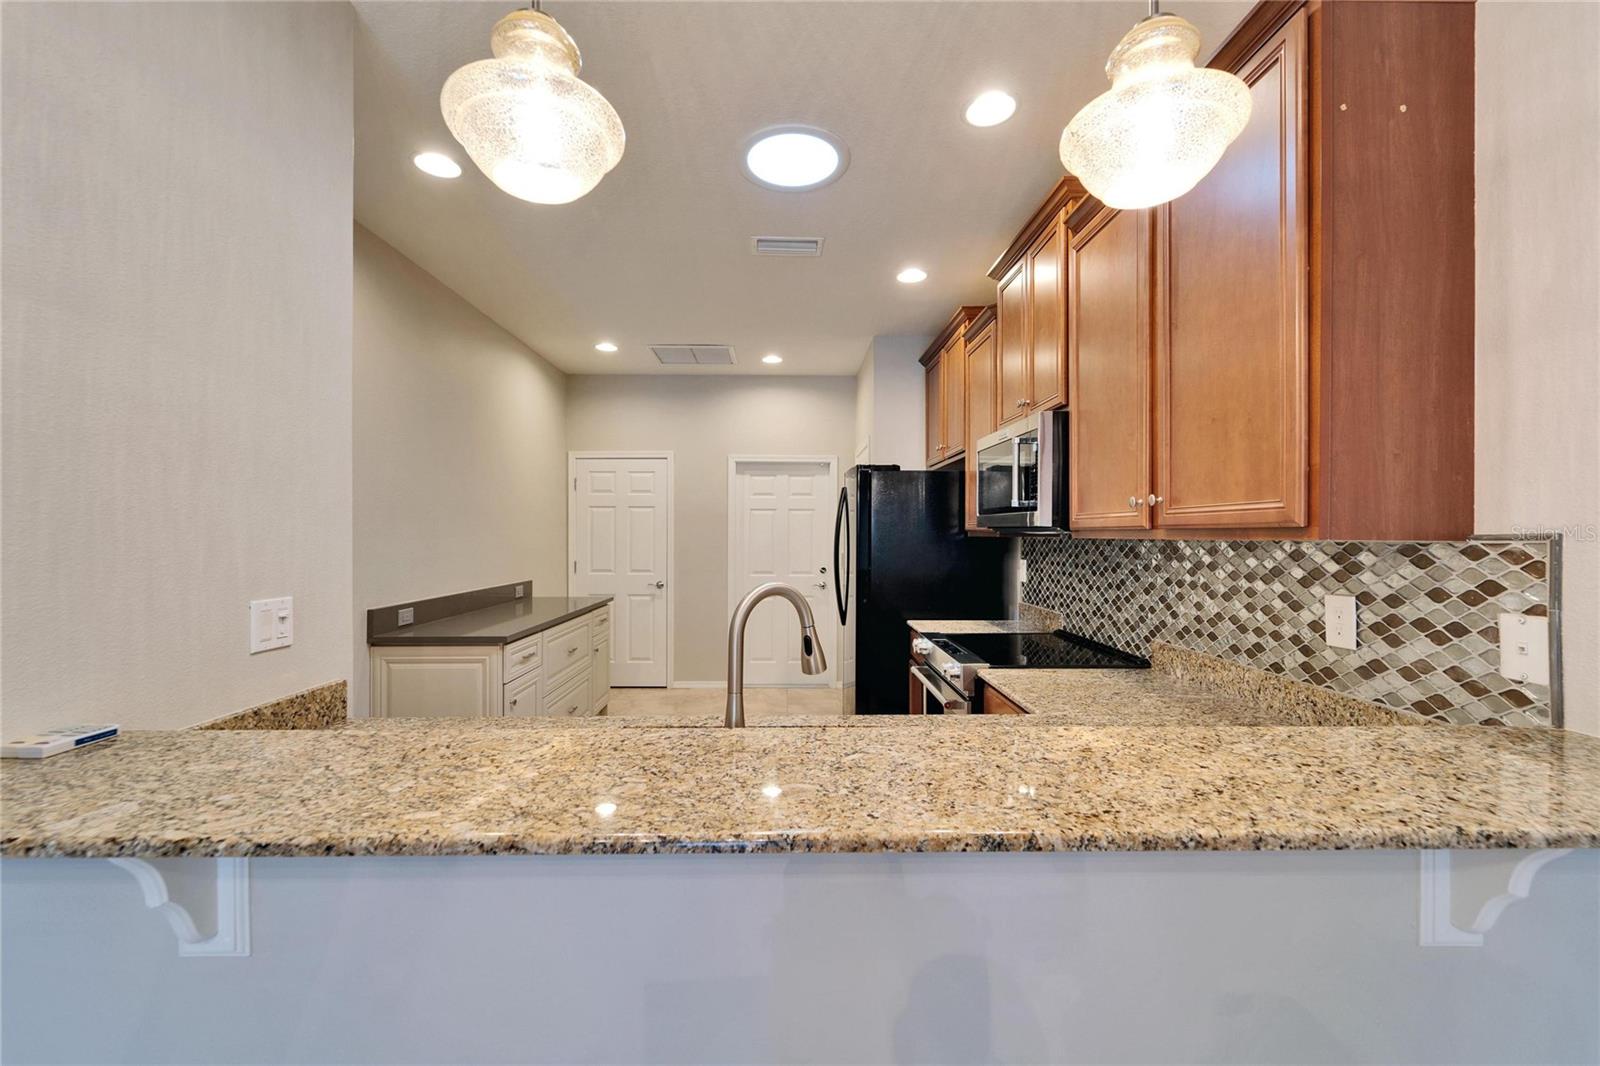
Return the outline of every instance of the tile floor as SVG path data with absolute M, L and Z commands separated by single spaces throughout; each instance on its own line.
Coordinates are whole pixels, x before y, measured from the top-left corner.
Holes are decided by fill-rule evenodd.
M 707 713 L 720 714 L 724 708 L 725 690 L 719 687 L 714 689 L 696 688 L 616 688 L 611 691 L 607 717 L 675 716 Z M 836 688 L 771 688 L 747 687 L 745 691 L 746 717 L 799 715 L 803 714 L 842 715 L 842 692 Z

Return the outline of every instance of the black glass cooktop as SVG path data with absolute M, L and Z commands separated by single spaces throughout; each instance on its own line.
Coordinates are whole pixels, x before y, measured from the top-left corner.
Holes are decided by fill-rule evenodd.
M 966 650 L 991 667 L 1061 669 L 1087 668 L 1092 669 L 1140 668 L 1149 666 L 1148 661 L 1063 631 L 1051 633 L 1000 634 L 996 633 L 947 635 L 940 639 Z

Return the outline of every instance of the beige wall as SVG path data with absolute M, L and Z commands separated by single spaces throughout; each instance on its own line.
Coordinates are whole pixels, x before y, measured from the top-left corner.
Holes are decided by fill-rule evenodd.
M 1600 735 L 1600 407 L 1600 184 L 1600 75 L 1594 61 L 1600 38 L 1600 4 L 1501 2 L 1477 6 L 1477 522 L 1482 533 L 1542 528 L 1564 531 L 1562 586 L 1567 727 Z
M 579 451 L 664 449 L 674 452 L 674 598 L 673 680 L 678 683 L 722 681 L 725 675 L 728 610 L 727 573 L 727 462 L 730 455 L 837 455 L 841 474 L 853 452 L 856 381 L 846 377 L 775 376 L 771 379 L 700 375 L 689 377 L 639 376 L 572 376 L 567 383 L 568 448 Z
M 925 418 L 926 404 L 924 369 L 918 360 L 932 340 L 932 336 L 882 335 L 874 338 L 857 378 L 855 449 L 868 445 L 869 456 L 866 461 L 875 464 L 894 464 L 906 469 L 923 469 L 926 464 Z
M 457 592 L 532 577 L 534 595 L 565 595 L 566 531 L 564 375 L 403 255 L 359 225 L 355 229 L 354 572 L 356 714 L 366 710 L 365 610 L 384 604 Z
M 0 629 L 5 734 L 79 722 L 113 722 L 137 728 L 181 727 L 347 676 L 350 668 L 352 12 L 348 4 L 7 4 L 3 8 L 3 364 L 3 504 Z M 249 599 L 293 595 L 296 612 L 293 647 L 248 655 Z

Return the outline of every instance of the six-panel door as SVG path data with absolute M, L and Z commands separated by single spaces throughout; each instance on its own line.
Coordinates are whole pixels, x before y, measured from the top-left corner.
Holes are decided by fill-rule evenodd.
M 581 595 L 612 594 L 613 666 L 611 682 L 615 686 L 664 687 L 667 683 L 667 584 L 669 580 L 668 535 L 668 460 L 661 457 L 581 457 L 573 460 L 574 486 L 571 507 L 573 562 L 571 592 Z
M 800 669 L 801 630 L 796 609 L 781 597 L 771 597 L 755 607 L 745 629 L 745 678 L 748 685 L 829 685 L 836 675 L 837 615 L 833 589 L 837 575 L 831 573 L 836 497 L 834 470 L 828 462 L 803 459 L 735 460 L 730 506 L 733 510 L 729 612 L 751 589 L 774 580 L 792 585 L 807 599 L 827 663 L 827 671 L 809 676 Z

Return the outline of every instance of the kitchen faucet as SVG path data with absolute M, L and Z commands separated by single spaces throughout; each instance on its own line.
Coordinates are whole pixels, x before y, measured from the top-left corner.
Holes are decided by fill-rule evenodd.
M 779 582 L 769 582 L 755 588 L 743 598 L 734 611 L 729 631 L 727 695 L 724 724 L 729 727 L 744 727 L 743 684 L 745 631 L 748 618 L 758 603 L 772 596 L 781 596 L 789 601 L 797 611 L 801 626 L 801 670 L 808 675 L 818 674 L 826 670 L 826 660 L 816 633 L 815 622 L 811 608 L 804 595 L 791 585 Z

